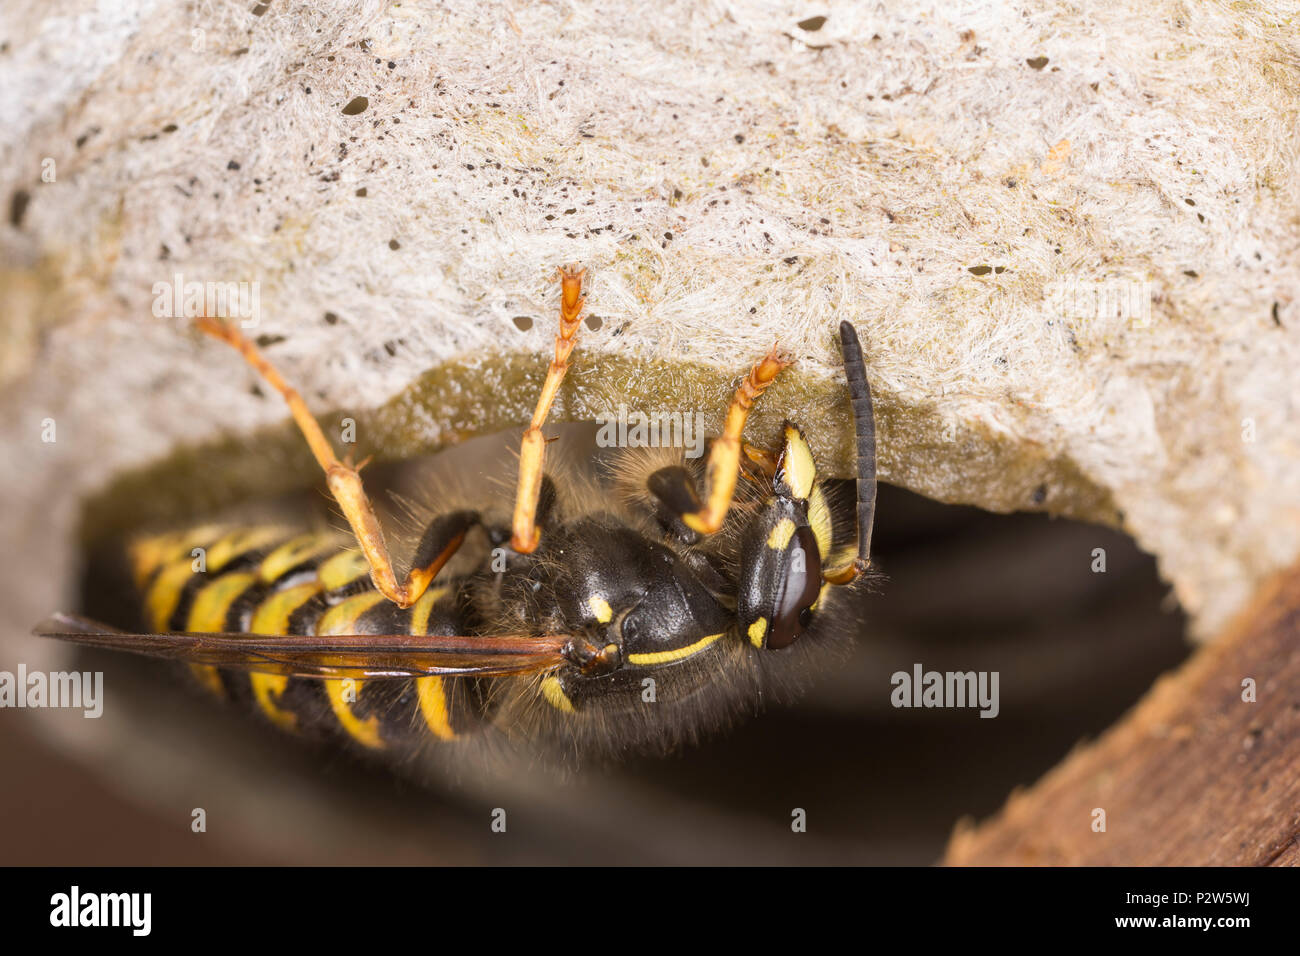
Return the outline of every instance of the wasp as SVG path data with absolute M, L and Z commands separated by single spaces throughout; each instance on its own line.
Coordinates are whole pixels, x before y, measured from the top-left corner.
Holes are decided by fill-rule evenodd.
M 876 495 L 875 426 L 861 346 L 852 325 L 841 323 L 839 337 L 855 428 L 856 474 L 848 482 L 822 478 L 800 427 L 786 421 L 776 448 L 753 446 L 743 436 L 750 410 L 790 361 L 775 347 L 755 363 L 733 392 L 722 430 L 695 460 L 672 448 L 617 448 L 586 478 L 564 464 L 564 434 L 550 451 L 543 430 L 575 347 L 584 304 L 584 269 L 560 268 L 560 313 L 553 358 L 519 449 L 513 504 L 474 502 L 474 492 L 424 488 L 428 504 L 405 574 L 399 573 L 360 474 L 366 462 L 339 459 L 302 397 L 232 323 L 200 317 L 201 330 L 233 347 L 284 400 L 347 524 L 347 533 L 273 524 L 231 527 L 218 522 L 137 540 L 130 559 L 148 633 L 127 633 L 75 615 L 56 614 L 35 633 L 86 645 L 182 661 L 214 692 L 249 703 L 270 722 L 289 731 L 328 733 L 368 750 L 398 755 L 492 735 L 574 755 L 672 747 L 723 724 L 797 683 L 808 662 L 828 652 L 850 595 L 872 577 L 870 550 Z

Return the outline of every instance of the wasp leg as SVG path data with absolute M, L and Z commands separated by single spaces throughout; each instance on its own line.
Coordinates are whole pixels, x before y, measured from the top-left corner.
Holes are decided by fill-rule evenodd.
M 742 442 L 742 450 L 743 454 L 750 464 L 746 474 L 750 474 L 750 470 L 756 471 L 770 479 L 774 478 L 778 469 L 779 461 L 778 454 L 767 449 L 752 445 L 747 442 Z
M 410 607 L 421 597 L 436 574 L 460 545 L 467 527 L 445 537 L 442 546 L 433 552 L 423 542 L 417 553 L 417 563 L 399 584 L 377 517 L 365 492 L 359 472 L 366 462 L 354 466 L 350 458 L 340 461 L 299 393 L 289 385 L 255 345 L 232 325 L 207 317 L 200 317 L 196 322 L 202 331 L 230 345 L 282 396 L 316 460 L 325 473 L 327 482 L 369 564 L 371 578 L 376 588 L 389 600 L 403 608 Z M 436 520 L 425 534 L 425 541 L 434 530 L 443 526 Z M 446 517 L 451 520 L 461 513 Z
M 477 511 L 462 510 L 441 515 L 433 519 L 423 533 L 413 557 L 413 566 L 407 577 L 406 587 L 417 589 L 413 600 L 418 600 L 419 596 L 427 589 L 445 564 L 460 548 L 468 531 L 481 522 L 481 516 Z
M 851 562 L 842 568 L 829 570 L 823 573 L 823 579 L 826 583 L 834 585 L 846 585 L 852 583 L 858 576 L 860 572 L 855 563 Z
M 535 551 L 540 542 L 540 532 L 535 522 L 543 477 L 545 439 L 541 431 L 569 365 L 569 357 L 575 345 L 583 306 L 582 283 L 586 271 L 573 266 L 567 266 L 558 271 L 562 284 L 560 319 L 560 328 L 555 340 L 555 356 L 550 366 L 530 424 L 522 439 L 515 508 L 513 513 L 511 548 L 526 555 Z
M 701 503 L 692 476 L 686 468 L 680 465 L 671 465 L 660 468 L 648 476 L 644 485 L 657 504 L 655 517 L 665 532 L 673 538 L 686 544 L 695 544 L 701 535 L 685 525 L 683 516 L 699 509 Z
M 692 484 L 689 495 L 699 505 L 678 515 L 688 528 L 700 534 L 712 534 L 719 530 L 731 505 L 739 472 L 743 430 L 753 404 L 790 361 L 780 356 L 775 345 L 768 354 L 754 365 L 745 379 L 736 390 L 730 403 L 722 435 L 712 441 L 705 469 L 705 492 L 697 497 Z M 659 496 L 669 508 L 682 506 L 689 498 L 679 489 L 666 498 Z M 674 483 L 690 482 L 689 475 L 673 475 Z M 747 455 L 753 460 L 753 446 L 746 446 Z

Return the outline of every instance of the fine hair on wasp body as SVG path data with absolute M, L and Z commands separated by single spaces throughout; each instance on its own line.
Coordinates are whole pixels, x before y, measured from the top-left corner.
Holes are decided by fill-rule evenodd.
M 583 306 L 583 271 L 561 269 L 560 323 L 546 380 L 513 464 L 503 441 L 484 436 L 435 456 L 436 464 L 408 472 L 400 487 L 410 571 L 398 573 L 387 543 L 402 537 L 392 517 L 382 522 L 351 460 L 339 460 L 297 392 L 235 327 L 201 319 L 203 330 L 233 346 L 285 401 L 323 471 L 348 530 L 215 522 L 138 539 L 131 548 L 131 569 L 144 609 L 142 633 L 126 633 L 80 618 L 58 614 L 36 630 L 45 636 L 184 661 L 198 681 L 215 693 L 247 703 L 282 730 L 343 738 L 364 750 L 398 758 L 433 750 L 445 758 L 480 755 L 494 741 L 518 742 L 538 753 L 570 758 L 672 748 L 728 723 L 772 697 L 787 696 L 846 643 L 858 623 L 854 593 L 870 578 L 870 540 L 876 489 L 874 421 L 860 346 L 851 324 L 838 330 L 855 430 L 857 474 L 847 481 L 821 477 L 800 427 L 788 421 L 771 447 L 745 440 L 748 412 L 789 362 L 775 348 L 752 365 L 733 393 L 721 434 L 708 439 L 702 458 L 673 447 L 597 447 L 595 425 L 544 426 L 575 347 Z

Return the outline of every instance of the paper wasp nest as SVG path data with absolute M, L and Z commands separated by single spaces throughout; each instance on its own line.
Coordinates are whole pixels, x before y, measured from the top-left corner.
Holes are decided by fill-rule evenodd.
M 590 269 L 590 313 L 556 417 L 575 420 L 618 407 L 699 412 L 716 428 L 730 383 L 777 338 L 799 359 L 752 424 L 760 442 L 785 415 L 801 423 L 828 466 L 846 472 L 849 430 L 832 331 L 846 317 L 861 331 L 878 408 L 882 477 L 935 498 L 998 510 L 1037 509 L 1121 526 L 1155 554 L 1202 637 L 1218 628 L 1262 578 L 1300 550 L 1298 229 L 1300 44 L 1282 12 L 1164 2 L 1102 9 L 852 4 L 677 3 L 648 16 L 620 3 L 146 4 L 131 10 L 72 0 L 0 14 L 0 93 L 9 108 L 3 131 L 3 461 L 6 632 L 14 639 L 67 597 L 60 572 L 74 543 L 78 501 L 119 474 L 189 446 L 285 419 L 235 356 L 188 330 L 190 291 L 251 322 L 272 356 L 322 413 L 358 414 L 360 448 L 391 456 L 526 421 L 555 331 L 554 266 L 576 260 Z M 257 471 L 256 452 L 230 471 Z

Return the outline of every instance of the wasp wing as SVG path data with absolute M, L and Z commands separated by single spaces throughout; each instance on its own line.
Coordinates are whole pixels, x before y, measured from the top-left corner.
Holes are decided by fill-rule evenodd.
M 564 635 L 534 637 L 519 635 L 484 636 L 388 635 L 268 635 L 233 633 L 128 633 L 76 615 L 56 614 L 35 628 L 34 634 L 79 644 L 204 665 L 307 678 L 356 678 L 375 679 L 446 675 L 499 675 L 539 673 L 566 663 L 563 651 L 570 638 Z

